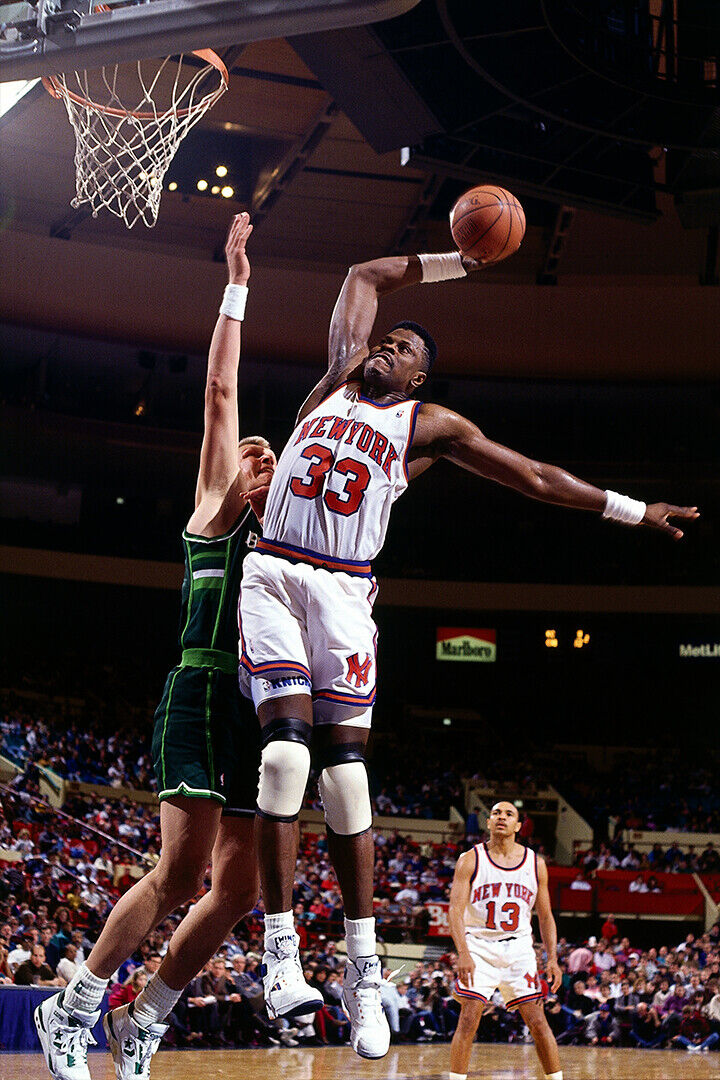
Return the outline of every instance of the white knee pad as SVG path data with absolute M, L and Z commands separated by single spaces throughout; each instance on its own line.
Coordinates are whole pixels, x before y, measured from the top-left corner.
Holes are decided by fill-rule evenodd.
M 280 820 L 295 820 L 302 805 L 310 767 L 310 753 L 307 746 L 297 741 L 273 740 L 264 747 L 261 753 L 260 778 L 258 791 L 257 808 L 263 816 Z
M 345 763 L 329 766 L 323 769 L 319 781 L 319 788 L 324 808 L 326 824 L 338 835 L 353 835 L 366 831 L 372 825 L 372 814 L 366 768 L 362 761 L 351 761 Z

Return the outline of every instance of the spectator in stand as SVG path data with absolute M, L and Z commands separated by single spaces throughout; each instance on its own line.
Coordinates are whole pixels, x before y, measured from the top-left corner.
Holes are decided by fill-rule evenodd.
M 592 891 L 592 884 L 587 879 L 584 871 L 580 870 L 577 875 L 571 883 L 569 887 L 571 890 L 588 891 Z
M 654 894 L 658 894 L 662 893 L 662 887 L 654 874 L 650 874 L 646 882 L 647 886 L 647 891 Z
M 628 889 L 629 893 L 647 893 L 649 890 L 648 886 L 645 881 L 643 876 L 640 872 L 629 884 Z
M 640 856 L 634 849 L 633 845 L 629 845 L 625 856 L 621 859 L 620 866 L 623 869 L 638 869 L 640 866 L 642 861 Z
M 132 1003 L 147 983 L 147 975 L 142 970 L 135 970 L 126 982 L 122 983 L 117 983 L 110 991 L 108 1002 L 108 1008 L 112 1010 L 122 1005 Z
M 620 984 L 619 993 L 615 998 L 614 1014 L 618 1024 L 619 1041 L 621 1045 L 630 1045 L 629 1035 L 631 1028 L 634 1013 L 639 1003 L 639 997 L 632 989 L 629 981 L 625 979 Z
M 629 1035 L 630 1043 L 646 1049 L 655 1049 L 662 1045 L 664 1038 L 661 1022 L 655 1010 L 650 1008 L 646 1002 L 641 1001 L 636 1006 L 632 1013 Z
M 591 1015 L 588 1020 L 587 1031 L 588 1039 L 591 1045 L 616 1045 L 619 1040 L 619 1026 L 612 1013 L 612 1005 L 606 1001 L 601 1004 L 598 1010 Z
M 7 961 L 8 955 L 7 947 L 0 941 L 0 985 L 9 984 L 13 983 L 13 976 Z
M 683 1011 L 689 1004 L 684 985 L 679 982 L 674 985 L 672 992 L 666 999 L 663 1005 L 658 1011 L 665 1024 L 666 1030 L 671 1038 L 678 1034 L 683 1015 Z
M 46 962 L 44 948 L 40 945 L 34 945 L 29 959 L 20 964 L 15 972 L 14 979 L 16 985 L 25 986 L 50 986 L 61 987 L 65 985 L 63 979 L 57 976 Z
M 720 872 L 720 855 L 712 842 L 708 842 L 698 859 L 698 870 L 702 873 L 716 873 Z
M 614 938 L 618 936 L 618 928 L 613 915 L 609 914 L 601 929 L 601 936 L 606 942 L 610 942 Z
M 606 972 L 615 967 L 616 962 L 613 954 L 607 944 L 604 933 L 603 938 L 598 945 L 594 957 L 594 969 L 598 972 Z
M 66 946 L 62 957 L 57 964 L 56 973 L 63 979 L 65 984 L 69 983 L 79 966 L 76 961 L 77 951 L 76 946 L 71 943 Z
M 688 1051 L 706 1051 L 712 1049 L 720 1040 L 720 1035 L 713 1031 L 709 1020 L 702 1012 L 698 1005 L 695 1003 L 684 1006 L 682 1013 L 682 1019 L 678 1033 L 671 1041 L 674 1046 L 683 1047 Z
M 567 959 L 567 971 L 571 974 L 588 973 L 592 970 L 593 958 L 593 952 L 586 945 L 581 945 L 572 950 Z
M 30 959 L 33 947 L 38 942 L 38 932 L 35 930 L 22 932 L 20 944 L 11 950 L 7 957 L 7 963 L 11 974 L 14 974 L 18 967 Z

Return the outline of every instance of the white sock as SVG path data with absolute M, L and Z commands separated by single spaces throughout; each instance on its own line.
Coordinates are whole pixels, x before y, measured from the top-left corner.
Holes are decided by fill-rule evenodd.
M 292 909 L 288 911 L 274 914 L 266 914 L 264 935 L 265 945 L 267 946 L 268 940 L 277 932 L 281 930 L 294 930 L 294 921 Z
M 159 974 L 155 974 L 149 981 L 135 1000 L 133 1011 L 133 1018 L 138 1027 L 146 1030 L 153 1024 L 161 1023 L 167 1017 L 182 994 L 182 990 L 176 990 L 170 987 L 160 978 Z
M 546 1074 L 545 1080 L 563 1080 L 563 1074 L 562 1070 L 551 1074 Z
M 450 1071 L 448 1075 L 449 1080 L 467 1080 L 467 1074 L 460 1074 Z
M 374 916 L 355 920 L 344 918 L 347 942 L 347 953 L 349 958 L 354 961 L 359 957 L 367 957 L 375 955 L 376 951 L 375 921 Z
M 99 1008 L 108 985 L 109 980 L 96 977 L 88 968 L 84 962 L 70 981 L 64 992 L 63 1003 L 65 1009 L 73 1014 L 77 1013 L 89 1015 Z

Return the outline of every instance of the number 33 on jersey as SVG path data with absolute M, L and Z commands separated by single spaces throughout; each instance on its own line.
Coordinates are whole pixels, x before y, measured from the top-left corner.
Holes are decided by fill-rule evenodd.
M 392 505 L 408 486 L 407 455 L 412 441 L 419 401 L 405 401 L 379 405 L 360 395 L 357 383 L 341 385 L 298 425 L 280 457 L 266 505 L 263 534 L 269 541 L 282 536 L 283 542 L 304 550 L 331 555 L 336 559 L 370 562 L 382 548 Z

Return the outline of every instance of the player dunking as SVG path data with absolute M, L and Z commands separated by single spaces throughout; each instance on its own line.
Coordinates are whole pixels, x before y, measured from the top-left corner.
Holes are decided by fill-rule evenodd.
M 62 993 L 44 1001 L 35 1012 L 36 1027 L 50 1072 L 59 1080 L 90 1080 L 86 1047 L 111 975 L 168 913 L 193 898 L 202 886 L 208 862 L 212 859 L 212 889 L 191 909 L 174 934 L 159 970 L 134 1002 L 107 1015 L 105 1026 L 118 1080 L 146 1079 L 151 1059 L 166 1028 L 163 1023 L 185 986 L 217 949 L 237 921 L 253 907 L 260 892 L 251 836 L 260 750 L 257 722 L 237 686 L 237 609 L 241 570 L 250 533 L 259 533 L 265 498 L 276 462 L 267 440 L 255 436 L 238 441 L 237 377 L 240 352 L 240 328 L 250 271 L 245 245 L 252 230 L 247 213 L 235 217 L 226 246 L 229 282 L 210 348 L 205 398 L 205 424 L 194 511 L 182 536 L 185 556 L 180 643 L 181 663 L 170 672 L 155 718 L 153 753 L 160 798 L 161 856 L 156 868 L 119 899 L 89 956 Z
M 559 988 L 562 976 L 557 960 L 557 934 L 549 898 L 547 869 L 543 860 L 515 840 L 521 825 L 517 810 L 511 801 L 495 803 L 486 824 L 491 838 L 460 856 L 455 871 L 450 898 L 449 923 L 458 956 L 455 994 L 461 1005 L 458 1025 L 451 1043 L 449 1080 L 466 1080 L 473 1042 L 485 1006 L 498 988 L 508 1009 L 518 1008 L 532 1035 L 547 1080 L 562 1080 L 557 1044 L 544 1014 L 531 930 L 531 911 L 537 909 L 541 936 L 547 956 L 546 969 L 553 992 Z
M 444 407 L 416 402 L 412 397 L 427 378 L 437 350 L 429 332 L 412 322 L 401 322 L 369 349 L 379 297 L 409 285 L 463 276 L 478 265 L 455 254 L 390 257 L 355 266 L 350 270 L 337 301 L 329 332 L 329 369 L 301 407 L 296 428 L 282 454 L 268 497 L 262 540 L 245 561 L 241 594 L 241 660 L 261 724 L 262 746 L 256 837 L 265 910 L 265 995 L 270 1015 L 297 1015 L 322 1006 L 321 998 L 303 979 L 291 908 L 297 845 L 295 824 L 308 777 L 312 726 L 328 834 L 328 846 L 343 896 L 348 954 L 342 997 L 351 1021 L 351 1046 L 364 1057 L 382 1057 L 389 1047 L 389 1029 L 382 1011 L 372 903 L 374 856 L 368 783 L 363 758 L 375 695 L 375 627 L 371 612 L 377 589 L 370 563 L 382 547 L 392 505 L 411 481 L 441 457 L 533 498 L 631 524 L 646 524 L 679 539 L 683 533 L 669 522 L 669 517 L 694 518 L 697 510 L 658 503 L 650 505 L 594 487 L 560 468 L 536 462 L 488 439 L 472 422 Z

